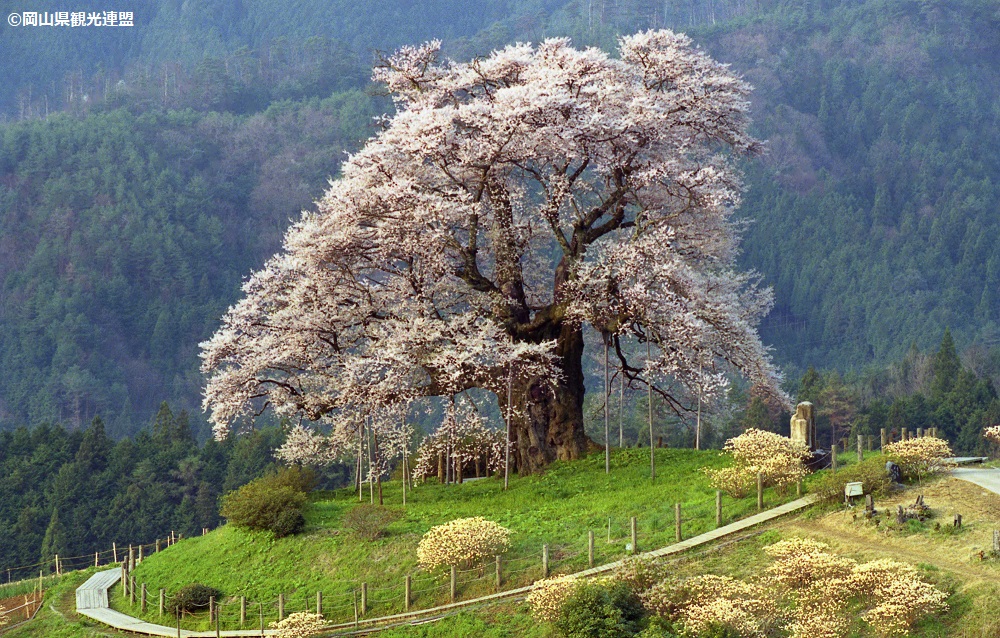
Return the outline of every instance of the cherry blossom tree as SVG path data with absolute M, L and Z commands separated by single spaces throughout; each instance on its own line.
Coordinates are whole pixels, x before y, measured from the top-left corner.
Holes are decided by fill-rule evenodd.
M 698 388 L 714 385 L 719 370 L 742 374 L 763 392 L 788 403 L 755 325 L 772 304 L 770 290 L 759 287 L 756 275 L 735 270 L 739 224 L 731 218 L 742 187 L 733 156 L 755 154 L 761 144 L 747 133 L 748 84 L 671 31 L 649 31 L 620 39 L 618 59 L 596 49 L 575 50 L 565 38 L 512 46 L 464 64 L 440 59 L 438 42 L 401 49 L 377 68 L 373 79 L 386 85 L 395 100 L 396 114 L 382 118 L 383 130 L 347 161 L 321 200 L 286 232 L 283 250 L 245 283 L 245 297 L 228 311 L 218 332 L 203 345 L 203 370 L 209 375 L 204 403 L 220 436 L 270 405 L 280 415 L 335 421 L 362 406 L 405 404 L 419 397 L 446 396 L 478 386 L 520 407 L 510 423 L 514 462 L 521 473 L 535 472 L 552 460 L 578 458 L 588 447 L 583 427 L 583 330 L 587 324 L 608 337 L 628 382 L 646 383 L 645 375 L 669 376 L 676 391 L 659 392 L 676 411 L 690 411 Z M 619 341 L 627 337 L 655 344 L 651 361 L 630 361 Z

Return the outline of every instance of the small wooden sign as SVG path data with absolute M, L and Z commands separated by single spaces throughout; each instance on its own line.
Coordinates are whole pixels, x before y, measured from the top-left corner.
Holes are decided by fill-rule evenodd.
M 863 482 L 850 482 L 845 485 L 845 497 L 849 498 L 857 496 L 863 496 Z

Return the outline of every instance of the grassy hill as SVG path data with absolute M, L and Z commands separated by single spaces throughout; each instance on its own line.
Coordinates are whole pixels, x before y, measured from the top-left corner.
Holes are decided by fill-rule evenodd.
M 601 453 L 575 463 L 557 463 L 543 475 L 515 479 L 506 493 L 498 479 L 486 479 L 447 486 L 431 482 L 418 486 L 409 494 L 406 509 L 401 507 L 401 483 L 391 482 L 385 486 L 386 504 L 397 506 L 400 518 L 388 526 L 385 537 L 367 542 L 343 526 L 344 514 L 357 505 L 357 494 L 344 490 L 317 495 L 307 513 L 308 530 L 303 535 L 275 540 L 268 534 L 256 534 L 225 526 L 203 537 L 190 539 L 146 559 L 134 573 L 154 593 L 162 586 L 170 595 L 183 585 L 196 581 L 222 590 L 229 604 L 223 610 L 223 622 L 238 619 L 238 597 L 244 595 L 254 603 L 265 601 L 264 614 L 273 618 L 278 593 L 286 597 L 286 612 L 314 608 L 316 591 L 322 591 L 328 617 L 343 621 L 353 618 L 353 593 L 366 581 L 371 616 L 403 611 L 403 577 L 413 574 L 414 604 L 419 608 L 447 602 L 449 585 L 446 572 L 423 573 L 417 566 L 416 547 L 422 535 L 433 525 L 468 516 L 482 516 L 512 529 L 512 547 L 504 559 L 504 579 L 509 586 L 528 583 L 541 576 L 542 545 L 549 545 L 551 571 L 561 574 L 587 568 L 587 531 L 595 531 L 595 563 L 602 564 L 625 556 L 630 537 L 630 517 L 637 517 L 639 550 L 665 546 L 675 541 L 674 506 L 682 502 L 683 535 L 687 537 L 715 528 L 715 496 L 701 468 L 716 467 L 727 462 L 719 452 L 670 449 L 657 450 L 657 479 L 649 481 L 648 448 L 619 450 L 613 454 L 611 476 L 605 475 Z M 494 591 L 493 566 L 481 572 L 476 568 L 459 573 L 459 597 L 466 598 Z M 725 522 L 756 512 L 755 497 L 740 500 L 724 499 Z M 767 507 L 793 496 L 780 497 L 767 491 Z M 119 598 L 112 603 L 130 614 L 135 609 Z M 159 620 L 155 607 L 144 617 Z M 370 500 L 366 486 L 363 501 Z

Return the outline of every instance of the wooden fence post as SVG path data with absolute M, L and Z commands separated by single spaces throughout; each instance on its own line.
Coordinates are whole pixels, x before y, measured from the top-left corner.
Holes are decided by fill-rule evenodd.
M 354 590 L 354 623 L 356 628 L 358 625 L 359 615 L 358 598 L 358 594 L 357 590 Z M 263 637 L 263 623 L 261 624 L 262 632 Z
M 763 499 L 763 475 L 760 471 L 757 474 L 757 506 L 759 511 L 763 509 L 764 500 Z M 834 459 L 835 457 L 835 451 L 834 453 Z
M 259 605 L 259 624 L 260 628 L 261 636 L 263 638 L 264 634 L 264 624 L 263 605 L 262 601 Z M 357 620 L 356 597 L 355 599 L 355 622 Z
M 543 544 L 542 551 L 542 564 L 543 578 L 548 578 L 549 574 L 549 553 L 547 544 Z
M 864 455 L 863 445 L 864 435 L 859 434 L 857 437 L 857 457 L 859 463 L 863 461 Z
M 94 566 L 97 567 L 99 563 L 99 552 L 95 552 L 95 561 Z M 9 577 L 9 573 L 8 571 L 8 575 Z M 9 583 L 9 579 L 8 577 L 8 581 Z
M 58 554 L 55 554 L 54 563 L 54 568 L 56 576 L 60 576 L 59 558 Z
M 682 539 L 682 528 L 681 507 L 681 503 L 675 503 L 675 534 L 676 542 L 680 542 Z
M 284 604 L 285 602 L 283 593 L 278 593 L 278 620 L 279 622 L 284 619 Z
M 130 602 L 133 606 L 136 601 L 136 594 L 135 587 L 136 583 L 135 580 L 135 576 L 130 573 L 129 576 L 129 592 Z
M 631 537 L 632 553 L 634 554 L 638 553 L 637 536 L 637 518 L 634 516 L 630 518 Z
M 316 614 L 322 617 L 323 615 L 323 607 L 322 592 L 317 590 L 316 599 Z
M 887 432 L 886 428 L 880 428 L 880 450 L 883 450 L 887 444 Z
M 836 445 L 834 445 L 832 450 L 831 459 L 831 469 L 832 473 L 836 473 L 837 467 L 837 456 Z
M 142 613 L 145 613 L 147 609 L 147 588 L 144 582 L 141 584 L 140 603 L 140 608 Z
M 118 560 L 116 544 L 113 541 L 113 548 L 112 546 L 113 556 L 113 562 L 118 564 Z
M 159 588 L 159 616 L 162 617 L 165 611 L 165 588 Z
M 215 597 L 210 595 L 209 600 L 209 622 L 212 623 L 214 619 L 215 615 Z
M 179 607 L 175 607 L 176 626 L 177 632 L 177 638 L 181 638 L 181 615 Z
M 993 552 L 998 555 L 1000 555 L 1000 530 L 993 530 Z
M 158 537 L 155 542 L 155 553 L 159 553 L 160 551 L 160 540 Z
M 130 572 L 134 570 L 136 566 L 135 557 L 135 551 L 134 546 L 130 544 L 129 547 L 129 553 L 128 557 L 129 565 L 129 570 Z
M 411 600 L 411 575 L 407 574 L 404 581 L 404 611 L 409 612 L 410 608 Z
M 368 608 L 368 592 L 367 583 L 363 582 L 361 585 L 361 612 L 362 616 L 367 614 Z
M 917 430 L 917 435 L 916 433 L 917 438 L 921 438 L 924 436 L 924 432 L 923 428 L 918 427 Z
M 246 622 L 247 603 L 245 595 L 241 595 L 240 600 L 240 625 L 241 629 L 245 626 Z
M 594 565 L 594 546 L 595 538 L 593 530 L 588 530 L 588 567 L 592 568 Z
M 215 632 L 216 638 L 221 638 L 221 631 L 220 627 L 221 621 L 221 610 L 217 604 L 215 612 Z
M 456 601 L 457 593 L 457 569 L 455 564 L 450 566 L 450 602 L 453 603 Z
M 908 440 L 908 432 L 907 428 L 903 427 L 902 429 L 901 427 L 901 441 L 905 441 Z
M 497 591 L 500 591 L 502 584 L 502 558 L 499 554 L 495 556 L 496 568 L 496 587 Z

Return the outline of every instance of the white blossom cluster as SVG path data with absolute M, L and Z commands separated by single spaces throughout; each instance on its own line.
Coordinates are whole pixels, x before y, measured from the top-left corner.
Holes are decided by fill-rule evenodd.
M 565 575 L 541 580 L 534 583 L 531 590 L 526 599 L 532 614 L 538 620 L 553 622 L 559 618 L 562 606 L 570 596 L 574 593 L 581 582 L 571 575 Z
M 750 428 L 740 435 L 725 442 L 724 450 L 730 453 L 733 459 L 733 466 L 717 469 L 708 468 L 704 469 L 714 487 L 736 497 L 743 497 L 755 488 L 758 473 L 762 473 L 765 486 L 785 486 L 796 482 L 808 473 L 804 461 L 810 454 L 805 444 L 777 434 L 757 429 Z
M 419 479 L 437 475 L 439 459 L 444 459 L 460 472 L 468 463 L 484 461 L 489 470 L 495 472 L 503 469 L 506 431 L 488 429 L 483 417 L 467 403 L 452 402 L 447 406 L 443 421 L 434 432 L 426 437 L 418 449 L 414 469 L 414 476 Z
M 897 462 L 904 475 L 917 478 L 946 470 L 955 465 L 949 461 L 954 455 L 947 441 L 936 437 L 925 437 L 911 438 L 886 445 L 883 452 Z
M 278 638 L 308 638 L 321 632 L 327 628 L 327 624 L 322 615 L 306 612 L 295 612 L 280 621 L 271 623 L 270 627 L 278 632 L 274 635 Z
M 749 85 L 691 45 L 688 37 L 661 29 L 621 38 L 618 58 L 593 48 L 575 50 L 566 39 L 549 39 L 536 46 L 518 43 L 466 64 L 439 60 L 439 42 L 401 49 L 374 72 L 396 99 L 397 114 L 383 118 L 383 130 L 342 165 L 341 176 L 285 235 L 283 249 L 243 285 L 245 297 L 229 309 L 218 332 L 202 345 L 202 369 L 209 377 L 203 400 L 219 438 L 268 407 L 278 414 L 353 433 L 344 423 L 378 407 L 407 405 L 418 397 L 451 395 L 473 386 L 502 395 L 512 375 L 559 382 L 559 344 L 580 334 L 563 326 L 585 321 L 615 336 L 629 332 L 656 345 L 657 356 L 642 368 L 648 377 L 667 376 L 705 398 L 723 386 L 728 372 L 744 374 L 763 393 L 788 403 L 755 325 L 772 304 L 770 291 L 759 287 L 756 274 L 737 272 L 738 230 L 731 213 L 739 203 L 740 177 L 729 156 L 756 153 L 761 145 L 746 133 Z M 296 431 L 302 450 L 314 449 L 319 442 Z
M 418 545 L 417 556 L 420 565 L 428 571 L 441 566 L 469 566 L 505 553 L 509 548 L 510 530 L 492 521 L 479 517 L 455 519 L 448 523 L 432 527 L 422 538 Z

